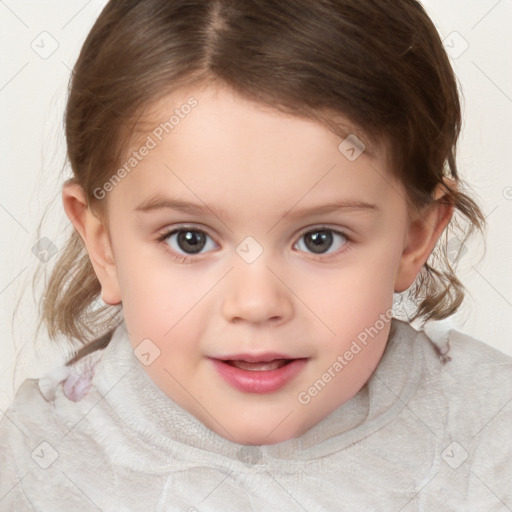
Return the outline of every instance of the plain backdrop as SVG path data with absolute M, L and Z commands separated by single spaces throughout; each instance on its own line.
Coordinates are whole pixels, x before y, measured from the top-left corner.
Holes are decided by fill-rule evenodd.
M 48 340 L 43 330 L 36 340 L 35 331 L 40 291 L 32 295 L 31 280 L 43 253 L 49 260 L 44 265 L 51 266 L 57 256 L 51 252 L 62 248 L 71 227 L 61 206 L 60 187 L 71 171 L 65 167 L 65 149 L 62 123 L 69 75 L 85 37 L 106 2 L 101 0 L 0 0 L 0 46 L 2 64 L 0 71 L 1 147 L 0 228 L 0 407 L 3 411 L 24 378 L 35 378 L 63 361 L 68 352 Z M 512 67 L 510 61 L 512 46 L 512 2 L 508 0 L 426 0 L 424 4 L 443 38 L 460 83 L 464 113 L 464 124 L 459 146 L 458 163 L 462 177 L 470 183 L 485 213 L 488 223 L 485 255 L 482 240 L 477 239 L 463 247 L 459 275 L 468 292 L 463 306 L 449 324 L 512 356 L 512 273 L 510 261 L 512 246 L 512 160 L 510 151 L 512 128 Z M 49 214 L 39 236 L 37 230 L 43 211 L 51 203 Z M 14 355 L 20 352 L 20 362 L 14 388 L 13 377 Z M 15 314 L 14 305 L 21 296 L 21 303 Z

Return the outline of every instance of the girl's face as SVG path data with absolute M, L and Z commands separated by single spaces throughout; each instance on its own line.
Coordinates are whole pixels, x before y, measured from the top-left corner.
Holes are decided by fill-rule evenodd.
M 155 123 L 128 158 L 125 172 L 120 172 L 95 194 L 108 202 L 109 239 L 106 246 L 113 260 L 94 258 L 105 302 L 121 302 L 131 343 L 146 372 L 162 391 L 218 434 L 234 442 L 246 444 L 271 444 L 300 436 L 356 394 L 368 380 L 382 356 L 389 333 L 393 292 L 408 289 L 436 241 L 431 231 L 423 232 L 409 220 L 403 189 L 388 170 L 384 152 L 372 156 L 340 138 L 318 123 L 286 115 L 244 100 L 225 88 L 188 89 L 158 103 L 153 111 Z M 97 250 L 89 237 L 89 252 Z

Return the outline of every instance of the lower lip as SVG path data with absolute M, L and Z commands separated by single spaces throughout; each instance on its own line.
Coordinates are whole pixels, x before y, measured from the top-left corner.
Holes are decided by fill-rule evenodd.
M 268 393 L 276 391 L 282 388 L 296 376 L 306 365 L 308 359 L 296 359 L 280 368 L 264 371 L 254 371 L 237 368 L 229 364 L 217 359 L 211 359 L 216 369 L 224 380 L 229 384 L 240 391 L 252 393 Z

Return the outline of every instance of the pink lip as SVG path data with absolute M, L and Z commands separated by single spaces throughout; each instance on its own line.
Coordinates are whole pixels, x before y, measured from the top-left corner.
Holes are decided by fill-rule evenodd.
M 219 359 L 210 358 L 222 378 L 233 387 L 243 392 L 264 394 L 276 391 L 283 387 L 295 377 L 305 366 L 308 358 L 294 359 L 289 363 L 280 368 L 272 370 L 260 371 L 254 371 L 237 368 L 225 362 L 227 360 L 243 360 L 249 362 L 259 362 L 270 361 L 276 359 L 291 359 L 283 356 L 272 354 L 264 354 L 257 356 L 250 356 L 241 354 L 232 357 Z
M 276 353 L 264 352 L 266 353 L 254 354 L 237 354 L 222 356 L 215 357 L 215 359 L 226 361 L 226 360 L 230 360 L 237 361 L 237 360 L 249 362 L 267 362 L 272 361 L 276 359 L 286 359 L 290 360 L 295 359 L 294 357 L 287 355 Z

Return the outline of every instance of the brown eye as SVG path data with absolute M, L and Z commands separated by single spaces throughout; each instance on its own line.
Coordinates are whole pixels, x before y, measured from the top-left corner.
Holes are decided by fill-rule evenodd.
M 334 251 L 330 251 L 331 252 L 335 252 L 347 242 L 348 238 L 342 233 L 331 229 L 321 228 L 319 229 L 311 230 L 302 235 L 296 245 L 296 246 L 300 246 L 302 241 L 302 247 L 297 247 L 301 250 L 309 251 L 314 254 L 327 254 L 334 243 Z
M 177 241 L 178 245 L 183 251 L 192 253 L 196 253 L 200 252 L 205 245 L 206 238 L 204 233 L 198 231 L 186 230 L 178 232 Z
M 306 234 L 305 239 L 305 243 L 308 249 L 316 253 L 322 253 L 329 249 L 330 246 L 332 245 L 333 239 L 332 233 L 328 231 L 317 231 Z
M 176 229 L 163 236 L 159 239 L 167 244 L 173 252 L 182 255 L 191 255 L 201 253 L 205 248 L 210 249 L 216 248 L 216 245 L 208 234 L 201 230 L 189 228 L 182 228 L 180 229 Z M 212 247 L 207 247 L 209 241 L 211 246 Z

